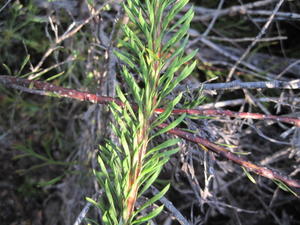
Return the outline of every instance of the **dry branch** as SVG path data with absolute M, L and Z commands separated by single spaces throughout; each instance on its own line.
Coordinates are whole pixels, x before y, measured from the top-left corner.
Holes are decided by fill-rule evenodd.
M 300 79 L 295 79 L 297 80 L 287 81 L 281 81 L 277 80 L 269 81 L 247 82 L 242 82 L 239 80 L 235 80 L 230 82 L 220 83 L 206 83 L 204 84 L 200 83 L 189 88 L 192 91 L 196 89 L 211 90 L 227 90 L 248 89 L 275 89 L 273 88 L 280 89 L 300 89 Z M 176 92 L 181 92 L 185 90 L 186 89 L 185 85 L 180 87 L 176 88 Z
M 72 89 L 60 87 L 46 82 L 40 81 L 32 81 L 27 79 L 19 78 L 11 76 L 6 76 L 2 75 L 0 78 L 0 82 L 5 86 L 20 90 L 29 93 L 49 96 L 58 97 L 64 97 L 84 101 L 101 104 L 107 104 L 111 102 L 115 102 L 121 106 L 124 104 L 119 100 L 111 97 L 101 96 L 87 92 L 79 91 Z M 218 116 L 224 116 L 240 118 L 258 119 L 278 121 L 288 123 L 300 127 L 300 119 L 293 117 L 284 117 L 272 115 L 268 115 L 256 113 L 240 112 L 236 112 L 228 110 L 219 110 L 209 109 L 205 110 L 189 109 L 176 109 L 172 111 L 175 114 L 181 114 L 185 113 L 193 115 Z M 156 113 L 161 113 L 165 110 L 162 108 L 156 109 Z
M 113 101 L 122 106 L 123 104 L 121 101 L 110 97 L 100 96 L 87 92 L 83 92 L 50 84 L 46 82 L 38 81 L 31 81 L 26 79 L 9 76 L 0 76 L 0 81 L 4 86 L 13 88 L 30 93 L 49 96 L 59 97 L 63 97 L 100 104 L 107 104 Z M 267 168 L 258 166 L 246 160 L 224 148 L 200 137 L 178 129 L 173 129 L 168 132 L 192 142 L 204 145 L 212 151 L 219 155 L 260 175 L 273 180 L 279 180 L 293 187 L 300 188 L 300 181 L 292 179 L 271 170 Z M 182 114 L 182 113 L 203 115 L 212 116 L 226 116 L 243 118 L 266 119 L 289 123 L 300 127 L 300 119 L 291 117 L 283 117 L 253 113 L 246 113 L 234 112 L 227 110 L 199 110 L 177 109 L 172 111 L 175 114 Z M 164 109 L 157 109 L 156 112 L 160 113 L 164 111 Z M 161 128 L 167 126 L 167 124 L 161 124 Z
M 212 151 L 225 158 L 242 166 L 255 173 L 265 177 L 273 180 L 276 179 L 281 181 L 293 187 L 300 188 L 300 181 L 296 180 L 280 174 L 265 167 L 258 166 L 253 163 L 248 161 L 224 148 L 196 135 L 183 131 L 180 129 L 177 128 L 170 130 L 169 133 L 178 136 L 194 143 L 203 145 L 208 148 Z M 167 124 L 161 124 L 160 127 L 163 128 L 167 126 Z

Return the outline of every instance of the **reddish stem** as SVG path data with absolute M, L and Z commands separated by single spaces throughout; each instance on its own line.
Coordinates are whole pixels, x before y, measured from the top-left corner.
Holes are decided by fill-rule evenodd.
M 44 95 L 56 94 L 60 97 L 63 97 L 75 99 L 82 101 L 88 101 L 93 103 L 106 104 L 113 101 L 122 107 L 124 105 L 121 101 L 114 98 L 109 97 L 101 96 L 87 92 L 78 91 L 73 89 L 65 88 L 50 84 L 46 82 L 40 81 L 33 81 L 21 78 L 17 78 L 12 76 L 0 76 L 0 83 L 2 83 L 6 86 L 21 90 L 27 92 L 31 92 L 36 94 L 35 90 L 41 91 L 37 94 Z M 261 119 L 278 121 L 288 123 L 300 127 L 300 119 L 295 117 L 286 117 L 271 115 L 266 115 L 257 113 L 237 112 L 232 111 L 228 110 L 219 110 L 209 109 L 205 110 L 187 109 L 176 109 L 171 113 L 176 114 L 181 114 L 186 113 L 192 115 L 217 116 L 227 116 L 231 117 L 242 118 Z M 166 109 L 160 108 L 155 110 L 156 113 L 162 113 Z
M 260 119 L 271 120 L 288 123 L 300 127 L 300 120 L 299 118 L 291 117 L 284 117 L 272 115 L 268 115 L 256 113 L 242 112 L 236 112 L 228 110 L 219 110 L 209 109 L 205 110 L 189 109 L 176 109 L 171 112 L 174 114 L 182 114 L 184 113 L 192 115 L 196 115 L 215 116 L 226 116 L 240 118 Z M 165 109 L 160 108 L 155 111 L 159 113 L 166 111 L 165 110 Z
M 255 173 L 265 177 L 273 180 L 276 179 L 281 181 L 292 187 L 300 188 L 300 181 L 296 180 L 280 174 L 269 169 L 268 168 L 259 166 L 252 163 L 233 153 L 226 149 L 207 140 L 195 135 L 181 130 L 181 129 L 176 128 L 168 131 L 168 133 L 173 134 L 177 136 L 192 142 L 203 145 L 219 155 L 244 167 L 251 171 L 255 172 Z M 159 125 L 160 128 L 164 128 L 169 124 L 163 124 Z
M 21 90 L 27 92 L 42 95 L 50 95 L 57 94 L 59 97 L 63 97 L 75 99 L 82 101 L 88 101 L 93 103 L 106 104 L 113 102 L 121 106 L 125 104 L 119 100 L 110 97 L 100 96 L 86 92 L 78 91 L 73 89 L 65 88 L 50 84 L 46 82 L 38 81 L 33 81 L 26 79 L 9 76 L 0 76 L 0 82 L 6 86 Z M 244 167 L 260 175 L 270 179 L 277 179 L 293 187 L 300 188 L 300 181 L 292 179 L 271 170 L 267 168 L 258 166 L 232 153 L 226 149 L 207 140 L 184 131 L 180 129 L 172 129 L 167 133 L 173 134 L 192 142 L 203 145 L 219 155 Z M 185 113 L 194 115 L 221 116 L 226 116 L 243 118 L 262 119 L 266 119 L 284 122 L 300 127 L 300 119 L 291 117 L 283 117 L 253 113 L 246 113 L 234 112 L 227 110 L 204 110 L 177 109 L 173 110 L 173 114 L 180 114 Z M 157 109 L 156 113 L 162 113 L 165 109 Z M 167 124 L 161 124 L 161 128 L 167 126 Z

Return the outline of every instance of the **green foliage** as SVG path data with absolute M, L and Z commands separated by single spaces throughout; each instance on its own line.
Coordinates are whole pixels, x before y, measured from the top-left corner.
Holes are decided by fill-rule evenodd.
M 25 46 L 27 47 L 30 53 L 41 53 L 45 51 L 48 45 L 48 40 L 44 36 L 44 31 L 43 26 L 46 21 L 37 16 L 37 9 L 34 4 L 30 2 L 26 5 L 23 4 L 18 1 L 13 1 L 12 5 L 2 12 L 0 16 L 1 23 L 0 42 L 0 52 L 1 50 L 0 60 L 1 66 L 4 62 L 7 66 L 12 67 L 16 65 L 21 65 L 20 57 L 16 57 L 16 55 L 25 52 Z
M 156 137 L 179 125 L 185 119 L 185 114 L 180 116 L 164 128 L 155 133 L 155 129 L 169 118 L 172 111 L 182 98 L 181 94 L 166 104 L 164 100 L 182 80 L 191 74 L 197 63 L 189 61 L 195 56 L 196 50 L 185 57 L 184 52 L 188 37 L 187 32 L 194 14 L 192 8 L 176 22 L 175 17 L 189 1 L 187 0 L 147 0 L 143 3 L 137 0 L 127 0 L 123 5 L 126 13 L 130 19 L 129 24 L 123 25 L 124 39 L 119 41 L 123 49 L 114 53 L 124 62 L 121 73 L 129 91 L 125 94 L 119 86 L 116 90 L 118 98 L 123 102 L 124 107 L 111 102 L 110 107 L 115 120 L 112 128 L 119 142 L 107 140 L 106 144 L 99 147 L 100 151 L 98 159 L 100 170 L 94 172 L 100 185 L 104 190 L 104 197 L 98 202 L 87 199 L 101 209 L 103 215 L 102 220 L 105 225 L 127 224 L 143 224 L 152 219 L 163 210 L 163 205 L 153 209 L 153 204 L 163 196 L 169 188 L 169 184 L 159 193 L 148 200 L 145 204 L 138 208 L 134 205 L 137 200 L 156 180 L 165 163 L 169 160 L 170 156 L 179 150 L 173 146 L 178 143 L 180 139 L 170 139 L 150 149 L 147 144 Z M 166 110 L 158 116 L 154 114 L 155 109 L 163 106 Z

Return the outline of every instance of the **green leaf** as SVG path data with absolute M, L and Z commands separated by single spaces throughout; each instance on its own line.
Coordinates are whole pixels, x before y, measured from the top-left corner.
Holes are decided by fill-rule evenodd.
M 165 163 L 167 163 L 169 158 L 164 158 L 160 156 L 158 152 L 151 157 L 151 158 L 146 161 L 144 167 L 143 165 L 142 174 L 144 175 L 153 173 L 157 170 L 161 170 Z M 142 177 L 141 178 L 142 180 Z
M 62 72 L 61 72 L 50 77 L 46 79 L 47 82 L 55 79 L 59 77 L 65 73 L 63 70 Z
M 96 206 L 99 204 L 93 199 L 88 197 L 87 197 L 86 196 L 86 200 Z
M 130 88 L 134 97 L 136 103 L 140 105 L 142 104 L 141 93 L 141 91 L 138 85 L 133 77 L 129 72 L 126 67 L 123 67 L 123 74 L 122 72 L 124 79 L 125 77 L 126 82 Z
M 109 174 L 108 173 L 105 165 L 101 157 L 99 155 L 98 157 L 98 163 L 100 166 L 102 173 L 106 176 L 104 177 L 109 178 Z
M 166 52 L 166 50 L 172 46 L 173 46 L 178 42 L 181 40 L 182 40 L 183 37 L 187 35 L 186 32 L 187 34 L 188 27 L 183 27 L 174 35 L 173 36 L 169 41 L 168 39 L 168 41 L 164 46 L 162 50 L 162 52 Z
M 61 175 L 61 176 L 56 177 L 48 181 L 43 181 L 38 183 L 37 186 L 40 187 L 44 187 L 55 184 L 56 183 L 60 181 L 64 176 L 65 175 Z
M 162 25 L 163 29 L 167 29 L 166 28 L 169 24 L 174 18 L 178 12 L 182 10 L 184 6 L 188 3 L 189 0 L 183 0 L 176 2 L 173 7 L 168 13 L 164 20 Z
M 132 69 L 136 67 L 134 62 L 129 58 L 131 56 L 126 54 L 127 53 L 116 51 L 114 51 L 114 54 L 121 60 L 125 63 L 131 68 L 132 68 Z
M 16 75 L 16 76 L 20 76 L 24 68 L 30 59 L 30 55 L 27 55 L 23 61 L 21 66 L 19 70 Z
M 184 68 L 184 69 L 178 77 L 165 89 L 167 90 L 163 90 L 161 91 L 166 93 L 164 93 L 165 95 L 170 93 L 179 83 L 180 82 L 186 78 L 188 76 L 189 76 L 194 69 L 197 63 L 195 60 L 192 64 Z
M 181 19 L 177 21 L 169 30 L 169 32 L 172 31 L 183 23 L 190 23 L 192 20 L 194 16 L 194 11 L 193 7 L 191 7 L 188 12 L 187 12 L 180 18 Z
M 159 145 L 158 145 L 150 150 L 149 150 L 145 156 L 146 158 L 150 156 L 152 154 L 163 149 L 170 147 L 174 145 L 175 145 L 181 141 L 181 139 L 177 138 L 175 139 L 169 139 L 161 144 Z
M 142 10 L 140 8 L 138 16 L 140 27 L 140 28 L 148 38 L 149 36 L 150 38 L 150 34 L 148 29 L 148 25 L 144 19 L 142 14 Z
M 165 64 L 169 64 L 171 62 L 177 61 L 175 62 L 177 63 L 172 65 L 175 65 L 176 65 L 176 68 L 180 68 L 178 67 L 182 66 L 178 64 L 179 59 L 183 56 L 185 48 L 188 42 L 188 36 L 186 36 L 184 40 L 182 42 L 178 48 L 176 48 L 174 52 L 169 56 L 169 55 L 173 50 L 173 48 L 166 49 L 165 55 L 166 53 L 167 57 L 165 60 Z M 172 64 L 170 65 L 171 66 Z
M 168 184 L 164 189 L 154 196 L 138 209 L 137 209 L 135 213 L 137 214 L 138 213 L 145 209 L 161 198 L 161 197 L 165 195 L 165 193 L 169 190 L 170 184 Z
M 180 150 L 179 148 L 175 148 L 170 150 L 164 151 L 162 152 L 157 155 L 159 157 L 169 158 L 170 156 L 176 153 Z
M 144 175 L 142 176 L 146 179 L 141 180 L 140 183 L 140 184 L 144 184 L 142 189 L 139 192 L 138 197 L 141 197 L 144 192 L 148 190 L 148 189 L 155 181 L 159 175 L 161 171 L 160 169 L 156 169 L 153 171 L 152 169 L 153 173 L 150 173 L 148 176 Z
M 12 72 L 8 65 L 7 65 L 3 63 L 4 64 L 2 64 L 6 71 L 7 71 L 8 75 L 12 75 Z
M 271 180 L 281 189 L 287 192 L 289 192 L 296 196 L 296 197 L 300 197 L 296 194 L 298 193 L 296 193 L 285 184 L 281 181 L 277 179 L 276 179 Z
M 170 102 L 165 109 L 165 111 L 159 115 L 157 119 L 153 122 L 152 127 L 152 129 L 165 121 L 171 114 L 175 106 L 178 104 L 182 97 L 182 93 L 180 93 L 177 97 Z
M 243 167 L 242 168 L 244 172 L 248 178 L 252 183 L 256 184 L 256 181 L 255 180 L 247 170 Z
M 178 65 L 180 65 L 180 66 L 188 62 L 192 59 L 194 58 L 198 51 L 198 49 L 195 50 L 191 52 L 191 53 L 184 57 L 180 60 L 179 59 Z
M 117 216 L 118 216 L 117 212 L 115 208 L 115 201 L 117 201 L 117 199 L 114 199 L 112 195 L 112 186 L 110 185 L 109 184 L 107 179 L 105 182 L 105 195 L 107 196 L 110 206 L 109 215 L 112 220 L 113 220 L 114 224 L 118 224 Z
M 174 128 L 181 123 L 184 119 L 186 115 L 185 113 L 183 114 L 170 124 L 167 126 L 161 129 L 150 138 L 150 139 L 154 139 L 153 138 L 162 134 L 169 131 L 170 130 Z
M 132 222 L 132 224 L 141 224 L 152 219 L 158 215 L 160 214 L 164 207 L 163 205 L 157 208 L 147 215 Z

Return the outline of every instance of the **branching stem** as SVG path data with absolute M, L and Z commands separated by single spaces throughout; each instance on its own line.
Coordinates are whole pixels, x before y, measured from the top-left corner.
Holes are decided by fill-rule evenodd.
M 0 81 L 4 86 L 9 87 L 30 93 L 58 97 L 62 97 L 101 104 L 107 104 L 111 102 L 114 102 L 123 107 L 124 103 L 114 98 L 94 95 L 88 92 L 83 92 L 50 84 L 42 81 L 32 81 L 25 79 L 8 76 L 0 76 Z M 264 167 L 261 167 L 250 162 L 230 152 L 226 149 L 218 145 L 212 143 L 207 140 L 178 129 L 169 130 L 169 134 L 173 134 L 192 142 L 204 145 L 212 151 L 219 155 L 256 173 L 270 179 L 277 179 L 293 187 L 300 188 L 300 182 L 294 179 L 289 178 Z M 300 127 L 300 119 L 291 117 L 282 117 L 271 115 L 266 115 L 255 113 L 248 113 L 234 112 L 227 110 L 203 110 L 181 109 L 176 109 L 172 112 L 179 115 L 184 113 L 211 116 L 225 116 L 243 118 L 261 119 L 278 121 L 292 124 L 296 126 Z M 165 109 L 156 109 L 156 113 L 162 113 Z M 145 135 L 141 133 L 140 140 Z M 134 176 L 136 178 L 139 172 L 136 172 Z M 167 125 L 165 124 L 161 124 L 161 128 Z M 147 130 L 145 126 L 142 130 Z M 133 202 L 134 198 L 132 198 Z

